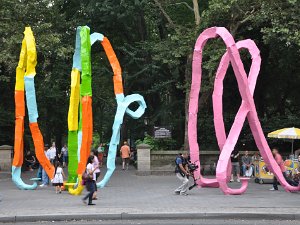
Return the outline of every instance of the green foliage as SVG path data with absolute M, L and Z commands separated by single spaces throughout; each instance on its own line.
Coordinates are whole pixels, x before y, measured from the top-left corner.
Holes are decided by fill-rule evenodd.
M 191 72 L 191 58 L 195 41 L 200 33 L 205 29 L 212 26 L 225 26 L 233 35 L 236 41 L 248 38 L 253 39 L 259 48 L 262 59 L 262 64 L 254 96 L 258 113 L 265 133 L 282 127 L 299 126 L 300 100 L 299 90 L 300 82 L 300 35 L 299 31 L 300 17 L 300 1 L 294 0 L 285 1 L 279 0 L 253 0 L 250 5 L 248 0 L 198 0 L 201 18 L 199 27 L 195 25 L 192 0 L 158 0 L 164 10 L 163 14 L 155 1 L 138 0 L 134 1 L 114 0 L 22 0 L 18 1 L 2 0 L 0 4 L 0 113 L 0 144 L 14 144 L 14 91 L 15 73 L 25 26 L 30 24 L 35 34 L 38 56 L 36 87 L 40 126 L 46 142 L 54 138 L 60 145 L 67 137 L 67 118 L 70 89 L 70 76 L 75 40 L 75 28 L 80 25 L 88 25 L 92 32 L 100 32 L 109 38 L 122 67 L 125 94 L 139 93 L 144 96 L 148 107 L 145 115 L 150 119 L 147 129 L 142 121 L 125 117 L 121 133 L 122 139 L 143 140 L 145 130 L 155 126 L 172 126 L 173 140 L 156 140 L 147 136 L 144 141 L 150 143 L 153 149 L 165 149 L 180 148 L 184 143 L 186 108 L 186 94 L 190 90 Z M 96 44 L 92 49 L 93 111 L 95 143 L 99 140 L 109 142 L 116 106 L 113 90 L 111 67 L 101 46 Z M 214 40 L 207 43 L 203 53 L 203 72 L 198 121 L 198 141 L 201 147 L 213 150 L 217 148 L 214 132 L 211 96 L 216 71 L 222 55 L 226 49 L 221 40 Z M 224 83 L 223 103 L 225 126 L 228 133 L 241 102 L 233 71 L 229 68 Z M 255 146 L 249 127 L 245 125 L 239 140 L 239 145 L 244 144 Z M 250 56 L 246 51 L 240 51 L 247 72 L 251 65 Z M 31 142 L 29 128 L 25 126 L 25 137 Z M 165 17 L 165 12 L 173 24 Z
M 157 139 L 149 135 L 145 135 L 144 139 L 142 140 L 140 140 L 140 139 L 135 142 L 136 145 L 142 144 L 146 144 L 150 146 L 151 150 L 174 150 L 176 145 L 176 141 L 171 138 Z

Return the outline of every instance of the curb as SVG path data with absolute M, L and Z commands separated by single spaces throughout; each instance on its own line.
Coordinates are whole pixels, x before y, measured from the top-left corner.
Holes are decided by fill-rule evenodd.
M 222 219 L 253 220 L 293 220 L 300 221 L 300 214 L 293 213 L 289 214 L 281 214 L 259 213 L 233 213 L 228 213 L 127 213 L 105 214 L 94 214 L 72 215 L 26 215 L 16 216 L 0 217 L 0 223 L 30 222 L 49 221 L 60 221 L 83 220 L 89 221 L 96 220 L 155 220 L 159 219 L 162 220 L 173 219 L 171 220 L 180 219 L 207 219 L 205 220 L 214 219 Z

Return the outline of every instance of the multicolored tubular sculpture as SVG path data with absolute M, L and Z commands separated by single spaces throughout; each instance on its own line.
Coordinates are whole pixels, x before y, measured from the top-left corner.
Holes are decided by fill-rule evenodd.
M 246 191 L 248 183 L 248 179 L 242 179 L 242 187 L 238 189 L 232 189 L 227 186 L 228 179 L 228 175 L 231 169 L 230 160 L 230 156 L 237 142 L 245 120 L 247 118 L 257 146 L 265 162 L 273 172 L 283 187 L 287 191 L 299 191 L 300 187 L 293 187 L 287 183 L 278 165 L 274 159 L 263 133 L 257 114 L 253 98 L 253 95 L 260 68 L 261 60 L 258 48 L 252 40 L 244 40 L 236 43 L 228 30 L 222 27 L 212 27 L 201 33 L 196 42 L 194 51 L 192 69 L 192 82 L 190 95 L 189 108 L 188 135 L 190 147 L 191 160 L 197 163 L 200 169 L 199 148 L 197 141 L 197 123 L 198 101 L 201 83 L 202 69 L 202 51 L 207 41 L 214 38 L 221 37 L 227 47 L 227 51 L 223 56 L 217 71 L 214 86 L 213 100 L 214 120 L 216 135 L 221 153 L 217 164 L 216 175 L 216 179 L 207 179 L 202 177 L 199 170 L 196 172 L 199 179 L 197 183 L 199 186 L 220 187 L 224 194 L 241 194 Z M 237 80 L 240 94 L 242 98 L 242 102 L 233 124 L 227 137 L 226 136 L 222 111 L 223 81 L 230 62 L 232 66 Z M 246 48 L 252 56 L 252 64 L 250 69 L 248 78 L 243 66 L 239 53 L 240 48 Z
M 35 67 L 37 63 L 37 56 L 34 36 L 30 27 L 26 27 L 24 33 L 24 38 L 22 42 L 22 47 L 19 62 L 16 71 L 15 99 L 16 113 L 15 133 L 14 154 L 12 169 L 12 179 L 19 189 L 34 189 L 38 186 L 36 182 L 32 185 L 28 185 L 23 182 L 21 178 L 21 167 L 23 163 L 24 139 L 23 140 L 24 132 L 25 102 L 24 97 L 24 93 L 26 93 L 26 98 L 29 120 L 29 124 L 33 139 L 37 158 L 47 173 L 50 178 L 52 178 L 54 174 L 54 169 L 44 154 L 44 147 L 43 138 L 39 129 L 37 121 L 38 115 L 34 82 L 34 77 L 36 74 Z
M 81 44 L 80 33 L 80 29 L 77 29 L 76 35 L 75 52 L 73 58 L 73 66 L 71 74 L 71 92 L 69 108 L 68 115 L 68 155 L 69 159 L 68 168 L 69 175 L 68 178 L 68 182 L 74 183 L 77 179 L 77 173 L 79 157 L 78 157 L 80 150 L 80 148 L 78 152 L 78 146 L 80 146 L 82 133 L 81 130 L 81 123 L 78 123 L 79 116 L 78 111 L 80 104 L 80 77 L 81 65 L 80 48 Z M 80 116 L 81 114 L 81 106 L 80 108 Z
M 103 179 L 98 184 L 97 182 L 97 187 L 102 188 L 106 185 L 113 173 L 115 169 L 115 162 L 117 150 L 117 147 L 120 141 L 120 131 L 123 120 L 125 113 L 134 119 L 140 118 L 144 113 L 147 106 L 142 96 L 138 94 L 132 94 L 124 97 L 122 80 L 121 69 L 120 65 L 112 47 L 108 39 L 104 37 L 103 41 L 101 43 L 105 51 L 111 65 L 114 74 L 113 78 L 114 84 L 114 90 L 116 97 L 117 105 L 117 109 L 112 129 L 112 134 L 111 139 L 109 144 L 109 148 L 107 160 L 107 171 Z M 135 111 L 129 110 L 129 105 L 134 102 L 138 102 L 139 106 Z
M 114 72 L 113 80 L 114 84 L 114 90 L 117 102 L 117 110 L 113 127 L 113 132 L 109 146 L 107 162 L 107 172 L 102 181 L 97 184 L 98 187 L 104 187 L 109 180 L 115 169 L 115 162 L 117 147 L 120 141 L 120 129 L 125 113 L 135 119 L 137 119 L 142 116 L 146 108 L 146 103 L 141 95 L 135 94 L 124 97 L 121 72 L 121 68 L 114 51 L 108 39 L 99 33 L 94 33 L 90 35 L 90 29 L 86 26 L 82 27 L 78 27 L 76 35 L 76 46 L 73 61 L 73 68 L 71 76 L 71 95 L 68 120 L 69 126 L 69 150 L 70 148 L 70 144 L 76 143 L 81 146 L 80 150 L 77 154 L 79 163 L 77 170 L 77 189 L 69 188 L 70 194 L 78 195 L 82 192 L 83 186 L 81 185 L 82 175 L 86 167 L 87 158 L 89 157 L 93 130 L 92 121 L 92 100 L 91 77 L 91 59 L 90 55 L 91 47 L 95 42 L 100 41 L 105 51 Z M 78 124 L 78 112 L 79 96 L 78 92 L 80 85 L 80 90 L 82 109 L 80 112 L 82 112 L 82 137 L 80 130 L 76 124 Z M 133 111 L 128 108 L 129 105 L 135 101 L 138 102 L 139 106 L 137 110 Z M 82 67 L 81 82 L 81 86 L 79 79 L 74 75 L 75 71 L 79 74 Z M 75 153 L 75 144 L 70 151 Z M 72 181 L 75 180 L 72 172 Z M 70 140 L 78 138 L 73 142 Z M 74 161 L 72 165 L 76 167 Z

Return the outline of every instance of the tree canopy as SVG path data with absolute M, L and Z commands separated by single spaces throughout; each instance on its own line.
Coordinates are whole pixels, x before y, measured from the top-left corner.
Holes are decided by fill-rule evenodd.
M 122 138 L 142 139 L 146 131 L 151 134 L 153 126 L 169 126 L 172 130 L 172 137 L 175 141 L 171 148 L 182 148 L 186 141 L 186 116 L 191 78 L 191 64 L 193 49 L 196 39 L 203 30 L 212 26 L 224 26 L 232 33 L 236 41 L 249 38 L 254 40 L 261 52 L 262 64 L 254 96 L 258 113 L 265 133 L 281 128 L 291 126 L 300 127 L 300 33 L 299 29 L 300 19 L 300 0 L 254 0 L 250 2 L 245 0 L 124 0 L 1 0 L 0 6 L 0 143 L 13 145 L 14 133 L 14 95 L 15 69 L 17 65 L 25 26 L 31 26 L 36 39 L 38 58 L 36 82 L 36 90 L 40 124 L 46 143 L 55 140 L 61 145 L 67 134 L 67 120 L 70 86 L 70 77 L 75 41 L 75 30 L 77 26 L 88 25 L 92 32 L 100 32 L 109 38 L 115 50 L 123 71 L 125 94 L 138 93 L 143 95 L 148 106 L 145 116 L 150 120 L 146 127 L 142 119 L 134 120 L 126 117 L 122 129 Z M 111 134 L 111 128 L 116 108 L 113 91 L 112 71 L 101 45 L 97 45 L 92 51 L 94 133 L 102 142 L 108 142 Z M 203 148 L 212 149 L 217 148 L 214 132 L 211 96 L 213 89 L 213 82 L 220 59 L 226 49 L 221 40 L 209 41 L 204 51 L 203 66 L 203 78 L 201 90 L 198 121 L 199 134 L 198 141 Z M 228 132 L 241 102 L 233 71 L 230 68 L 224 82 L 224 118 Z M 250 148 L 254 148 L 254 142 L 247 123 L 239 140 L 239 145 L 244 144 Z M 247 72 L 251 62 L 250 56 L 247 52 L 241 51 L 242 58 Z M 31 143 L 28 123 L 25 127 L 26 142 Z

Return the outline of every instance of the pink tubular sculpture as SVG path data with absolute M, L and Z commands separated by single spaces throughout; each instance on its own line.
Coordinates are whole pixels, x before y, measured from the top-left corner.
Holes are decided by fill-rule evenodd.
M 249 124 L 257 146 L 264 160 L 276 177 L 286 191 L 299 191 L 300 187 L 294 187 L 288 184 L 283 176 L 280 168 L 273 157 L 262 130 L 257 114 L 253 96 L 257 78 L 260 70 L 261 59 L 258 48 L 252 40 L 244 40 L 236 43 L 231 35 L 226 28 L 220 27 L 212 27 L 202 32 L 196 41 L 193 58 L 192 71 L 192 82 L 190 94 L 189 109 L 188 132 L 188 136 L 190 148 L 191 160 L 200 166 L 199 146 L 197 140 L 197 124 L 198 100 L 200 91 L 202 71 L 202 51 L 207 41 L 214 38 L 220 37 L 225 43 L 227 50 L 222 58 L 216 74 L 214 85 L 213 100 L 214 122 L 217 140 L 220 150 L 220 156 L 217 164 L 216 173 L 216 179 L 211 179 L 203 178 L 199 168 L 195 173 L 195 177 L 198 178 L 197 182 L 198 186 L 207 187 L 220 187 L 224 194 L 241 194 L 246 191 L 248 184 L 248 178 L 242 178 L 242 186 L 238 189 L 230 189 L 227 184 L 229 175 L 231 170 L 230 156 L 236 144 L 246 118 L 247 117 Z M 242 100 L 242 102 L 229 133 L 227 138 L 224 125 L 222 104 L 223 86 L 223 81 L 230 62 L 232 66 L 237 80 L 239 90 Z M 247 49 L 251 55 L 252 59 L 252 64 L 250 69 L 248 79 L 238 51 L 243 48 Z

